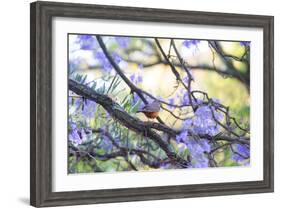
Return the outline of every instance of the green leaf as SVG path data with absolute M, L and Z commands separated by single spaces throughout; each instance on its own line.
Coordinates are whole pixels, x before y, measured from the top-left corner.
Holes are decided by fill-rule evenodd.
M 81 160 L 76 164 L 76 169 L 78 173 L 91 172 L 92 172 L 92 167 L 87 163 Z
M 94 90 L 95 90 L 97 83 L 94 81 L 92 81 L 92 85 L 89 87 Z
M 130 112 L 132 113 L 136 113 L 139 109 L 139 105 L 140 107 L 141 101 L 139 100 L 131 107 Z

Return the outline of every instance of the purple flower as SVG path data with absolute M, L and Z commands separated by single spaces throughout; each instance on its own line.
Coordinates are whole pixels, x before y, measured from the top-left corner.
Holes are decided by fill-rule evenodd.
M 78 68 L 81 63 L 81 58 L 78 58 L 74 59 L 70 59 L 68 64 L 69 66 L 69 72 L 70 74 L 73 73 L 77 68 L 78 70 Z
M 237 151 L 244 155 L 245 156 L 249 156 L 250 152 L 249 154 L 249 150 L 245 145 L 237 144 L 236 147 L 237 147 Z
M 175 103 L 175 99 L 174 98 L 170 98 L 169 100 L 168 98 L 168 103 L 172 105 L 176 104 Z M 172 110 L 175 108 L 172 106 L 168 105 L 168 107 L 171 111 Z
M 136 83 L 140 83 L 144 80 L 143 79 L 141 75 L 131 74 L 133 75 L 129 75 L 131 76 L 129 77 L 132 82 L 138 84 Z
M 199 105 L 203 104 L 204 101 L 202 99 L 198 99 L 198 98 L 192 102 L 195 103 L 193 104 Z
M 161 165 L 162 170 L 163 169 L 167 169 L 171 168 L 171 164 L 166 162 L 162 162 Z
M 112 55 L 113 58 L 116 63 L 119 64 L 122 60 L 120 56 L 115 52 L 113 52 Z
M 82 113 L 83 116 L 87 118 L 92 118 L 94 115 L 96 108 L 96 103 L 90 100 L 86 100 L 84 103 L 84 108 L 81 113 Z
M 128 37 L 124 37 L 119 36 L 115 37 L 115 39 L 121 48 L 127 48 L 128 47 L 130 42 L 130 38 Z
M 192 118 L 190 118 L 186 119 L 183 123 L 183 127 L 184 129 L 189 128 L 191 127 L 193 123 Z
M 135 80 L 135 74 L 133 74 L 130 76 L 130 79 L 133 83 Z
M 224 114 L 222 112 L 218 111 L 216 111 L 215 107 L 211 107 L 211 109 L 212 109 L 214 114 L 214 118 L 218 121 L 222 121 L 224 118 Z
M 214 106 L 215 107 L 220 107 L 221 103 L 219 99 L 213 98 L 212 99 Z
M 109 120 L 111 119 L 111 115 L 106 111 L 106 119 Z
M 240 45 L 246 47 L 250 46 L 250 41 L 242 41 L 241 40 Z
M 192 160 L 192 167 L 197 168 L 201 168 L 208 167 L 209 165 L 209 161 L 207 155 L 206 157 L 206 152 L 210 152 L 211 148 L 211 145 L 210 145 L 208 140 L 204 139 L 199 139 L 197 140 L 193 139 L 192 139 L 187 141 L 186 145 L 189 151 L 190 156 Z
M 177 143 L 184 142 L 188 141 L 188 131 L 182 131 L 181 133 L 176 136 L 176 139 Z
M 69 140 L 73 142 L 75 144 L 81 144 L 82 142 L 82 138 L 80 138 L 80 135 L 79 135 L 77 130 L 74 130 L 70 132 L 69 136 Z
M 70 107 L 73 101 L 73 99 L 70 95 L 68 98 L 68 103 Z
M 188 92 L 185 92 L 183 96 L 183 104 L 185 105 L 189 105 L 190 103 L 189 96 Z
M 195 112 L 194 117 L 188 119 L 183 122 L 182 128 L 185 129 L 188 127 L 195 133 L 193 134 L 202 134 L 202 135 L 206 134 L 212 136 L 213 136 L 219 133 L 219 127 L 213 117 L 213 115 L 213 113 L 216 118 L 217 120 L 221 120 L 222 119 L 221 114 L 213 110 L 212 114 L 212 108 L 207 105 L 200 105 Z
M 181 132 L 176 137 L 176 139 L 177 143 L 181 142 L 185 144 L 189 152 L 189 153 L 191 160 L 192 167 L 197 168 L 209 167 L 209 161 L 207 155 L 205 154 L 211 152 L 211 146 L 209 142 L 209 140 L 203 138 L 199 139 L 194 139 L 193 135 L 193 131 L 196 126 L 194 123 L 192 118 L 189 118 L 183 122 L 183 127 Z
M 174 98 L 170 98 L 169 100 L 168 98 L 168 103 L 172 105 L 176 104 L 175 103 L 175 99 Z
M 139 64 L 138 67 L 140 70 L 143 70 L 143 64 Z
M 208 140 L 206 139 L 201 139 L 196 142 L 201 146 L 201 147 L 204 151 L 205 152 L 210 152 L 211 150 L 211 146 Z
M 76 107 L 76 111 L 80 108 L 83 102 L 84 101 L 80 98 L 77 98 L 75 101 L 74 106 Z
M 97 52 L 96 53 L 95 58 L 98 60 L 103 67 L 105 71 L 110 71 L 112 70 L 112 66 L 108 60 L 106 56 L 103 52 L 99 51 Z
M 88 50 L 92 49 L 96 46 L 97 42 L 96 38 L 94 36 L 90 35 L 78 35 L 78 41 L 80 45 L 81 49 Z
M 86 138 L 86 134 L 84 130 L 83 129 L 79 129 L 75 123 L 71 122 L 70 126 L 69 135 L 69 142 L 70 140 L 73 144 L 78 145 L 82 143 Z
M 141 75 L 138 75 L 137 78 L 137 82 L 140 83 L 144 80 L 143 79 Z
M 191 40 L 185 40 L 183 43 L 184 46 L 188 48 L 192 47 L 193 46 L 198 46 L 196 45 L 200 43 L 200 41 L 198 40 L 193 40 L 195 39 Z
M 249 158 L 250 156 L 250 151 L 248 147 L 245 145 L 237 144 L 233 146 L 234 152 L 232 158 L 232 160 L 237 161 L 239 163 L 240 163 L 245 160 Z
M 107 152 L 109 152 L 113 149 L 113 145 L 111 141 L 105 136 L 103 136 L 103 139 L 101 145 L 100 143 L 101 148 Z
M 187 76 L 183 78 L 182 81 L 187 84 L 189 81 L 189 77 Z
M 194 116 L 193 123 L 194 131 L 199 134 L 202 134 L 215 135 L 219 132 L 218 127 L 215 121 L 214 120 L 211 109 L 210 108 L 208 105 L 199 106 L 195 113 L 195 118 Z M 215 115 L 215 112 L 214 113 Z
M 132 105 L 135 105 L 140 99 L 140 98 L 135 92 L 133 95 Z

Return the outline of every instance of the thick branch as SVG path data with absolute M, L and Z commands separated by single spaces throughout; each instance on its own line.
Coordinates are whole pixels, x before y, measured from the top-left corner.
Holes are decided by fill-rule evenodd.
M 189 162 L 181 158 L 174 152 L 166 141 L 162 140 L 161 136 L 156 132 L 152 130 L 152 125 L 144 122 L 130 115 L 126 112 L 124 110 L 120 105 L 115 102 L 109 97 L 105 95 L 100 94 L 88 87 L 84 85 L 78 83 L 70 78 L 69 83 L 69 89 L 75 93 L 82 96 L 87 99 L 94 101 L 102 106 L 111 116 L 111 117 L 115 119 L 123 125 L 133 131 L 151 139 L 162 149 L 171 160 L 173 162 L 181 167 L 188 167 Z M 153 125 L 155 129 L 163 129 L 164 125 Z M 169 129 L 165 125 L 165 129 Z

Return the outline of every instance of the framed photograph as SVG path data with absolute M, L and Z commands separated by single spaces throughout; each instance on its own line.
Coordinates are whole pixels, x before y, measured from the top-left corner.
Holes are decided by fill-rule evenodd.
M 31 100 L 30 131 L 31 135 L 30 148 L 31 153 L 30 188 L 31 205 L 36 207 L 162 199 L 272 192 L 274 187 L 273 164 L 273 80 L 273 16 L 267 16 L 187 11 L 49 2 L 33 2 L 31 6 Z

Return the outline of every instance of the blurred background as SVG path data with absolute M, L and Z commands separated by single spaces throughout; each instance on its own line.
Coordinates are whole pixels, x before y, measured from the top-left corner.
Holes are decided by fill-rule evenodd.
M 185 39 L 174 39 L 175 44 L 185 64 L 191 72 L 194 80 L 191 84 L 191 89 L 206 92 L 208 96 L 228 107 L 232 116 L 244 127 L 249 128 L 250 110 L 250 93 L 249 89 L 250 83 L 250 43 L 243 41 L 220 41 Z M 138 87 L 160 99 L 171 104 L 179 105 L 185 102 L 184 88 L 178 83 L 167 62 L 161 54 L 155 43 L 154 38 L 113 36 L 102 36 L 103 41 L 114 60 L 126 76 Z M 95 35 L 71 34 L 68 36 L 69 48 L 69 78 L 79 78 L 86 84 L 109 96 L 122 106 L 127 112 L 144 121 L 148 120 L 144 115 L 135 112 L 144 105 L 136 94 L 132 94 L 125 82 L 118 76 L 101 49 Z M 160 158 L 165 155 L 151 141 L 148 145 L 146 140 L 134 133 L 121 127 L 113 121 L 103 108 L 95 104 L 88 105 L 80 98 L 69 91 L 69 111 L 70 121 L 85 127 L 107 128 L 121 144 L 127 147 L 139 147 L 152 152 Z M 88 172 L 98 171 L 132 170 L 123 159 L 103 160 L 94 160 L 90 164 L 86 164 L 74 155 L 70 155 L 69 173 Z M 172 48 L 170 38 L 158 38 L 160 44 L 169 59 L 179 72 L 184 81 L 188 79 L 185 74 L 175 52 Z M 98 151 L 102 154 L 114 149 L 111 143 L 103 144 L 106 140 L 102 140 L 102 135 L 95 138 L 85 135 L 83 140 L 80 134 L 78 143 L 75 137 L 70 135 L 70 141 L 80 144 L 94 141 L 103 148 Z M 220 166 L 231 166 L 242 165 L 230 157 L 230 150 L 224 150 L 215 156 Z M 178 129 L 182 127 L 182 121 L 174 117 L 167 111 L 161 111 L 160 116 L 168 126 Z M 166 108 L 181 117 L 189 117 L 191 113 L 188 109 L 179 109 L 166 105 Z M 189 153 L 184 144 L 178 143 L 172 143 L 174 149 L 184 157 Z M 144 164 L 135 156 L 129 156 L 129 160 L 134 162 L 140 169 L 152 169 Z M 166 166 L 166 168 L 173 168 L 173 166 Z M 122 134 L 117 134 L 121 130 Z

